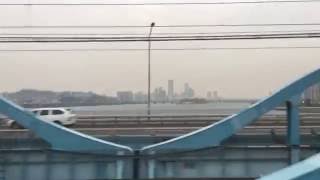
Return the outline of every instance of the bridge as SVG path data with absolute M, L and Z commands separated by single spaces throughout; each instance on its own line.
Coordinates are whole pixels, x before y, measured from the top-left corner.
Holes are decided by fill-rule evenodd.
M 265 180 L 272 179 L 318 179 L 320 171 L 319 154 L 319 138 L 316 125 L 316 115 L 299 113 L 300 97 L 304 90 L 320 81 L 320 69 L 319 69 L 291 83 L 268 97 L 257 102 L 241 112 L 226 117 L 208 118 L 213 121 L 198 121 L 198 126 L 205 126 L 195 130 L 195 126 L 189 126 L 190 129 L 175 134 L 165 133 L 160 136 L 135 134 L 127 134 L 123 136 L 95 136 L 86 134 L 75 129 L 66 128 L 43 120 L 21 107 L 3 98 L 0 99 L 0 112 L 11 119 L 15 120 L 28 130 L 17 130 L 24 131 L 28 134 L 32 133 L 32 137 L 12 138 L 1 138 L 0 179 L 124 179 L 199 178 L 216 178 L 251 179 L 260 178 Z M 265 114 L 281 106 L 286 106 L 286 117 L 271 117 Z M 267 127 L 264 123 L 271 123 L 263 134 L 259 127 Z M 176 126 L 171 132 L 179 130 Z M 279 118 L 279 121 L 271 118 Z

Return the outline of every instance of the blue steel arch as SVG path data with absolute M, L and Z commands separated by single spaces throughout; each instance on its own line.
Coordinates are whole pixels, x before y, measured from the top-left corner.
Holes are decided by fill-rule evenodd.
M 298 111 L 296 107 L 302 92 L 307 88 L 320 81 L 320 69 L 319 69 L 299 79 L 275 93 L 269 97 L 254 104 L 250 107 L 237 114 L 228 117 L 216 123 L 179 137 L 166 141 L 145 147 L 140 150 L 143 153 L 147 153 L 152 154 L 164 151 L 175 151 L 200 149 L 219 145 L 222 141 L 228 138 L 247 125 L 256 121 L 259 117 L 283 103 L 287 102 L 289 119 L 289 126 L 292 126 L 291 131 L 288 132 L 290 136 L 289 140 L 291 145 L 299 145 L 299 137 L 297 132 L 298 122 Z M 125 153 L 132 153 L 132 148 L 95 138 L 52 123 L 46 122 L 35 116 L 31 113 L 7 100 L 3 98 L 0 98 L 0 113 L 1 113 L 16 121 L 32 131 L 51 145 L 53 149 L 77 152 L 82 152 L 101 153 L 112 154 L 120 152 Z
M 258 179 L 261 180 L 318 180 L 320 176 L 320 154 L 317 154 L 305 160 L 278 171 Z
M 50 122 L 44 121 L 37 117 L 32 113 L 17 105 L 1 97 L 0 100 L 0 113 L 5 115 L 11 119 L 15 120 L 20 124 L 34 132 L 38 136 L 46 141 L 50 144 L 52 149 L 56 150 L 76 152 L 94 153 L 109 154 L 131 154 L 133 150 L 129 147 L 121 145 L 106 141 L 90 136 L 84 134 L 64 127 Z
M 237 114 L 228 117 L 218 122 L 195 131 L 157 144 L 147 146 L 141 149 L 142 153 L 152 154 L 164 152 L 180 151 L 189 150 L 193 150 L 218 146 L 221 142 L 234 134 L 245 126 L 254 122 L 262 115 L 272 110 L 281 104 L 286 103 L 288 108 L 288 121 L 289 128 L 288 132 L 290 145 L 299 145 L 299 114 L 297 105 L 304 90 L 320 81 L 320 69 L 318 69 L 297 80 L 281 89 L 270 96 L 254 104 Z

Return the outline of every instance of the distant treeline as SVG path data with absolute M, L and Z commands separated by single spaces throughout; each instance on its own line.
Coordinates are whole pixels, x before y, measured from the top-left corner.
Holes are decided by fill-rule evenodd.
M 63 92 L 45 91 L 29 89 L 24 89 L 17 92 L 9 93 L 3 93 L 3 96 L 9 99 L 22 106 L 30 108 L 43 107 L 56 107 L 83 106 L 106 105 L 119 104 L 119 100 L 115 97 L 111 97 L 97 94 L 92 92 L 77 92 L 67 91 Z

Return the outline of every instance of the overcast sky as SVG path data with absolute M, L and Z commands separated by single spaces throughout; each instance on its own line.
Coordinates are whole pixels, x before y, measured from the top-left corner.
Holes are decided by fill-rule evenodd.
M 152 87 L 162 86 L 166 88 L 168 79 L 174 79 L 177 92 L 181 92 L 186 81 L 195 89 L 198 96 L 204 96 L 207 91 L 217 90 L 220 96 L 234 98 L 259 98 L 265 96 L 289 82 L 307 73 L 320 67 L 320 49 L 271 49 L 267 50 L 232 50 L 188 51 L 152 51 Z M 47 25 L 148 25 L 153 21 L 158 25 L 201 24 L 236 24 L 259 23 L 320 23 L 320 3 L 285 3 L 281 4 L 275 4 L 217 5 L 171 6 L 72 6 L 64 7 L 60 6 L 48 7 L 40 6 L 26 7 L 0 6 L 0 26 L 11 25 L 25 25 L 30 26 Z M 86 52 L 0 52 L 1 82 L 1 91 L 16 91 L 23 88 L 30 88 L 61 91 L 65 90 L 86 91 L 93 91 L 113 96 L 117 90 L 124 90 L 145 91 L 147 87 L 147 52 L 142 51 L 136 52 L 120 51 Z M 153 48 L 234 47 L 296 46 L 320 46 L 320 39 L 297 39 L 293 40 L 283 39 L 279 40 L 204 41 L 198 42 L 153 42 Z M 89 43 L 75 44 L 0 44 L 0 49 L 43 49 L 116 48 L 147 48 L 147 43 Z M 309 29 L 320 30 L 320 26 L 307 27 L 263 27 L 255 28 L 251 27 L 197 28 L 186 29 L 160 28 L 154 27 L 154 33 L 175 32 L 203 32 L 236 31 L 304 30 Z M 0 29 L 0 33 L 148 33 L 148 28 L 140 29 L 8 29 Z M 66 1 L 56 1 L 57 2 L 90 2 L 88 1 Z M 38 2 L 16 0 L 14 2 Z M 12 2 L 1 0 L 1 3 Z M 103 1 L 108 2 L 121 2 L 119 1 Z M 50 1 L 37 1 L 42 3 Z

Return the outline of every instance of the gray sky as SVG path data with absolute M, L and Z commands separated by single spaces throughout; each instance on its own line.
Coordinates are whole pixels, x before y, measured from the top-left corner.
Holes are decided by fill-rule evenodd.
M 177 92 L 182 91 L 183 83 L 188 82 L 196 91 L 197 95 L 202 96 L 209 90 L 218 90 L 220 95 L 224 97 L 234 97 L 251 98 L 262 97 L 283 86 L 287 83 L 307 73 L 320 67 L 320 49 L 274 49 L 272 50 L 233 50 L 205 51 L 152 51 L 152 86 L 167 86 L 167 79 L 174 79 Z M 197 24 L 230 24 L 263 23 L 320 23 L 320 3 L 286 3 L 284 4 L 244 5 L 171 6 L 134 6 L 126 7 L 113 6 L 48 7 L 12 7 L 0 6 L 0 26 L 7 25 L 148 25 L 154 21 L 158 25 Z M 70 90 L 93 91 L 110 95 L 114 95 L 117 90 L 145 90 L 147 86 L 147 52 L 129 52 L 125 51 L 117 52 L 105 51 L 107 52 L 0 52 L 1 82 L 1 91 L 14 91 L 24 88 L 31 88 L 53 90 Z M 320 46 L 320 39 L 286 40 L 264 40 L 189 42 L 153 42 L 153 48 L 212 47 L 252 47 L 275 46 Z M 0 44 L 0 49 L 29 49 L 116 48 L 147 48 L 147 43 L 94 43 L 70 44 Z M 25 30 L 0 29 L 0 33 L 127 33 L 147 33 L 149 28 L 145 29 L 73 29 L 65 30 L 55 29 Z M 228 31 L 258 31 L 281 30 L 300 30 L 311 29 L 318 30 L 320 26 L 312 27 L 281 27 L 237 28 L 231 27 L 215 28 L 168 29 L 155 27 L 154 32 L 205 32 Z M 43 1 L 21 1 L 17 0 L 13 2 L 45 2 Z M 57 2 L 90 2 L 88 1 L 65 1 L 56 1 Z M 12 2 L 1 0 L 1 3 Z M 118 1 L 103 1 L 107 2 L 120 2 Z

